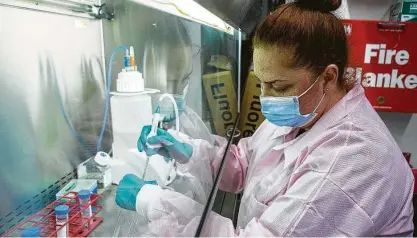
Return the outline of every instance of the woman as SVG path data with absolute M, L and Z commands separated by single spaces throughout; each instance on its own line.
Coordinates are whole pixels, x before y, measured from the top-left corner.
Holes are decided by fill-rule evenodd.
M 238 225 L 235 230 L 231 221 L 214 213 L 210 215 L 203 232 L 206 236 L 411 236 L 413 231 L 412 206 L 413 176 L 399 148 L 386 127 L 365 97 L 363 88 L 358 84 L 351 88 L 343 81 L 343 74 L 348 58 L 347 42 L 343 25 L 331 12 L 340 7 L 340 1 L 323 0 L 319 1 L 305 0 L 281 6 L 258 27 L 254 40 L 254 70 L 262 84 L 262 111 L 267 119 L 251 138 L 242 139 L 238 145 L 231 148 L 220 188 L 229 192 L 244 192 L 239 213 Z M 138 179 L 134 184 L 135 192 L 123 185 L 130 178 L 126 178 L 117 192 L 120 199 L 127 190 L 134 195 L 135 209 L 149 219 L 149 228 L 153 235 L 168 236 L 193 235 L 201 215 L 201 205 L 179 194 Z M 150 127 L 145 127 L 138 143 L 139 150 L 156 153 L 147 147 L 146 143 L 164 145 L 157 153 L 170 156 L 186 166 L 209 165 L 213 171 L 217 171 L 226 142 L 219 139 L 218 146 L 213 146 L 205 141 L 179 137 L 160 130 L 157 136 L 147 139 Z

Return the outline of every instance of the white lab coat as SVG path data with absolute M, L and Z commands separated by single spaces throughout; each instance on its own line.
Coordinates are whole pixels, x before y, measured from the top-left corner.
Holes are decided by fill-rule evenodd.
M 179 193 L 183 194 L 192 199 L 200 203 L 204 204 L 207 200 L 210 191 L 213 185 L 212 173 L 204 168 L 199 169 L 201 166 L 193 167 L 176 163 L 176 177 L 168 187 Z M 180 132 L 189 137 L 206 141 L 210 144 L 214 146 L 215 140 L 215 136 L 213 136 L 199 115 L 190 107 L 186 106 L 180 117 Z M 194 176 L 195 173 L 199 176 Z
M 230 192 L 244 191 L 240 209 L 237 229 L 233 227 L 232 221 L 212 212 L 206 222 L 202 236 L 392 236 L 396 235 L 411 236 L 413 231 L 413 215 L 412 200 L 414 179 L 409 167 L 396 143 L 385 126 L 364 95 L 364 89 L 358 84 L 328 112 L 307 132 L 296 138 L 297 129 L 278 127 L 265 121 L 251 138 L 242 139 L 238 145 L 231 148 L 221 183 L 221 189 Z M 179 193 L 164 189 L 154 185 L 145 185 L 138 194 L 136 208 L 149 221 L 148 228 L 152 236 L 193 236 L 201 217 L 203 205 Z M 202 175 L 195 172 L 194 176 L 205 180 L 210 172 L 217 171 L 225 146 L 226 140 L 217 137 L 219 146 L 214 146 L 202 140 L 188 140 L 194 149 L 193 156 L 187 164 L 190 172 L 206 170 Z

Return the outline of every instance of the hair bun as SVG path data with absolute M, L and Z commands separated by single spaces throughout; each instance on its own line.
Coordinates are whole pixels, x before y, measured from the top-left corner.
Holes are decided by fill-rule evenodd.
M 336 10 L 341 6 L 342 0 L 298 0 L 298 3 L 304 7 L 309 8 L 309 9 L 318 11 L 327 12 L 335 11 Z

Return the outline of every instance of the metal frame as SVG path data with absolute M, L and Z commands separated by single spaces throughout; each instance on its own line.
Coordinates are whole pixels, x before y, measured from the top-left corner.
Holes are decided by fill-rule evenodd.
M 195 234 L 195 237 L 200 237 L 202 232 L 204 228 L 205 222 L 207 219 L 208 215 L 213 209 L 214 202 L 217 194 L 221 179 L 225 167 L 225 163 L 227 159 L 227 153 L 229 150 L 233 140 L 233 136 L 232 137 L 228 139 L 228 141 L 223 157 L 221 161 L 220 167 L 214 181 L 214 184 L 208 197 L 207 203 L 205 207 Z M 238 114 L 233 128 L 232 135 L 235 135 L 235 133 L 239 120 L 239 114 Z
M 160 0 L 130 0 L 136 3 L 164 12 L 204 25 L 208 26 L 231 35 L 233 35 L 235 28 L 216 15 L 212 12 L 202 6 L 199 1 L 191 0 L 179 0 L 181 1 L 167 0 L 162 1 Z
M 237 104 L 238 102 L 237 108 L 237 112 L 240 113 L 241 107 L 241 83 L 242 79 L 241 76 L 242 68 L 241 70 L 242 64 L 241 60 L 242 54 L 242 32 L 239 28 L 239 30 L 237 30 L 238 40 L 238 58 L 237 73 L 238 87 L 237 98 L 238 96 Z
M 71 180 L 76 178 L 76 169 L 55 182 L 45 189 L 14 209 L 14 210 L 5 216 L 0 218 L 0 236 L 2 236 L 7 232 L 33 214 L 41 210 L 47 205 L 52 202 L 56 199 L 56 194 Z
M 106 19 L 111 20 L 114 18 L 114 14 L 108 11 L 106 5 L 104 4 L 101 5 L 93 3 L 94 0 L 90 0 L 90 4 L 82 2 L 78 0 L 0 0 L 0 6 L 29 10 L 57 14 L 77 17 L 91 19 Z

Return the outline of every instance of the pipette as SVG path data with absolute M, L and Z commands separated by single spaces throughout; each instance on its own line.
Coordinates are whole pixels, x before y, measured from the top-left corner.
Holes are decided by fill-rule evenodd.
M 160 113 L 160 109 L 159 104 L 153 116 L 152 124 L 150 133 L 149 134 L 147 137 L 147 140 L 152 137 L 157 135 L 158 124 L 163 118 Z M 145 179 L 146 174 L 149 162 L 149 160 L 150 156 L 147 156 L 146 162 L 143 174 L 142 179 Z M 161 147 L 163 145 L 157 144 L 148 144 L 147 142 L 147 146 L 152 149 L 156 149 Z
M 160 113 L 160 109 L 159 105 L 158 105 L 156 110 L 153 116 L 153 119 L 150 133 L 148 134 L 147 139 L 148 139 L 157 135 L 157 131 L 159 123 L 163 118 Z M 160 148 L 162 146 L 159 144 L 147 144 L 148 147 L 152 149 Z
M 170 100 L 174 107 L 174 111 L 176 119 L 176 130 L 179 131 L 179 114 L 178 107 L 174 98 L 171 94 L 170 94 L 164 93 L 166 94 L 161 95 L 159 99 L 158 105 L 153 116 L 152 126 L 151 127 L 151 131 L 148 136 L 147 140 L 152 137 L 157 135 L 158 124 L 163 121 L 164 115 L 161 115 L 160 110 L 160 105 L 162 101 L 166 98 L 170 99 Z M 147 143 L 147 146 L 152 149 L 162 148 L 161 147 L 163 146 L 160 144 L 152 144 Z M 143 177 L 141 178 L 145 179 L 147 169 L 149 162 L 149 157 L 148 155 L 144 170 Z M 171 162 L 171 169 L 174 168 L 175 163 L 173 159 Z

